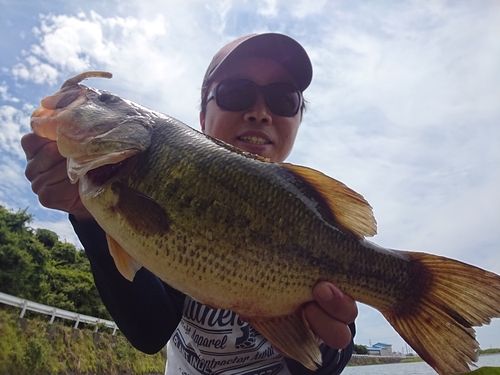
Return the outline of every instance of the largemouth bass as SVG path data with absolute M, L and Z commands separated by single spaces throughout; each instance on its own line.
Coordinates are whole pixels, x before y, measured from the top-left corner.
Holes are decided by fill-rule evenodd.
M 110 251 L 120 272 L 130 281 L 142 265 L 174 288 L 209 306 L 234 311 L 255 328 L 283 353 L 313 370 L 322 361 L 316 340 L 301 312 L 301 305 L 313 300 L 312 289 L 320 281 L 332 282 L 354 299 L 378 309 L 414 350 L 440 374 L 467 372 L 477 357 L 478 345 L 473 327 L 489 323 L 492 318 L 500 316 L 500 276 L 458 261 L 425 253 L 392 250 L 381 247 L 364 239 L 376 234 L 376 223 L 370 206 L 363 197 L 340 182 L 310 168 L 284 163 L 273 163 L 207 136 L 168 116 L 148 109 L 111 93 L 83 86 L 80 82 L 87 77 L 112 77 L 108 72 L 87 72 L 66 81 L 57 93 L 42 100 L 42 106 L 33 113 L 31 123 L 33 131 L 40 136 L 56 140 L 60 153 L 68 159 L 68 175 L 73 182 L 79 181 L 79 192 L 83 203 L 106 232 Z

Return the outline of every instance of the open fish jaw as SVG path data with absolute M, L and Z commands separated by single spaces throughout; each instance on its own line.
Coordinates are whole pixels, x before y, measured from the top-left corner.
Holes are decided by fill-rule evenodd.
M 94 170 L 106 165 L 112 165 L 117 164 L 130 157 L 140 152 L 136 150 L 126 150 L 113 153 L 101 155 L 93 155 L 87 156 L 87 155 L 77 158 L 69 158 L 67 161 L 67 169 L 69 178 L 72 184 L 77 182 L 90 171 Z

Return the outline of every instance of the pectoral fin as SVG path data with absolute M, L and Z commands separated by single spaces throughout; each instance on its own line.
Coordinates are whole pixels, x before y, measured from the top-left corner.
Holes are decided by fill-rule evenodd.
M 293 314 L 287 316 L 274 318 L 245 318 L 246 321 L 265 337 L 266 337 L 273 347 L 283 354 L 299 362 L 307 368 L 313 371 L 322 363 L 322 356 L 317 343 L 315 335 L 310 329 L 304 317 L 301 308 Z
M 120 273 L 128 280 L 132 282 L 136 273 L 142 266 L 131 257 L 116 240 L 106 233 L 106 237 L 108 244 L 109 251 L 115 262 L 115 264 Z
M 126 220 L 130 227 L 135 233 L 143 235 L 160 235 L 168 232 L 171 224 L 168 214 L 165 211 L 154 199 L 135 190 L 121 183 L 116 182 L 112 184 L 112 188 L 118 195 L 118 201 L 115 207 L 121 216 Z
M 310 184 L 323 198 L 335 217 L 339 224 L 349 230 L 358 237 L 372 236 L 377 233 L 377 225 L 370 205 L 362 196 L 339 181 L 327 176 L 320 172 L 306 167 L 285 163 L 281 165 L 290 170 Z

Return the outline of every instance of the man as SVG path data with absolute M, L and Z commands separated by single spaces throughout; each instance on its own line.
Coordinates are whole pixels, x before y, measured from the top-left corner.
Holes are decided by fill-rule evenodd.
M 104 233 L 80 201 L 76 187 L 70 184 L 66 174 L 65 160 L 58 152 L 55 143 L 28 133 L 21 139 L 28 161 L 26 174 L 42 205 L 67 212 L 89 258 L 97 287 L 105 305 L 121 330 L 133 345 L 144 352 L 153 353 L 161 349 L 169 339 L 168 356 L 168 374 L 244 373 L 249 374 L 305 374 L 311 372 L 298 363 L 281 355 L 256 331 L 232 312 L 212 309 L 169 287 L 144 268 L 138 271 L 133 282 L 126 281 L 117 270 L 107 248 Z M 309 86 L 312 78 L 312 66 L 306 52 L 296 41 L 284 35 L 270 33 L 242 37 L 223 47 L 214 57 L 208 68 L 202 84 L 200 122 L 203 133 L 229 143 L 245 151 L 261 155 L 275 162 L 282 162 L 291 152 L 304 111 L 303 91 Z M 353 347 L 354 322 L 357 312 L 356 303 L 330 283 L 319 283 L 313 290 L 315 301 L 304 305 L 305 317 L 317 337 L 323 356 L 323 365 L 315 372 L 319 374 L 337 374 L 341 372 L 351 356 Z

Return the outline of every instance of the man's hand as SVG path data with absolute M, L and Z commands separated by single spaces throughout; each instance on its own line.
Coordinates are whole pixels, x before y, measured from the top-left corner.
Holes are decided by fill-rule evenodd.
M 308 303 L 304 307 L 305 317 L 312 331 L 328 346 L 335 349 L 343 349 L 349 344 L 352 338 L 348 325 L 354 321 L 358 313 L 357 305 L 353 299 L 343 294 L 337 287 L 330 283 L 326 282 L 320 282 L 313 288 L 313 294 L 316 301 Z
M 38 136 L 33 133 L 28 133 L 23 136 L 21 140 L 21 144 L 27 158 L 27 166 L 25 172 L 26 177 L 30 181 L 33 192 L 38 195 L 39 200 L 42 205 L 46 207 L 67 212 L 74 215 L 78 221 L 88 221 L 94 219 L 83 205 L 79 197 L 77 184 L 71 184 L 66 171 L 66 159 L 59 153 L 56 142 Z

